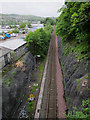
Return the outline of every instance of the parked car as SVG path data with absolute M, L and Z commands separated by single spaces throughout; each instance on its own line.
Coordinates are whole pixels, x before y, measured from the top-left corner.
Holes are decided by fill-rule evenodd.
M 22 31 L 19 31 L 20 34 L 22 34 Z
M 11 37 L 16 37 L 16 35 L 17 34 L 13 33 L 12 32 Z
M 20 39 L 25 39 L 25 37 L 20 37 Z
M 6 33 L 5 36 L 6 38 L 10 38 L 12 36 L 10 34 Z
M 0 36 L 1 41 L 2 40 L 5 40 L 5 37 L 4 36 Z

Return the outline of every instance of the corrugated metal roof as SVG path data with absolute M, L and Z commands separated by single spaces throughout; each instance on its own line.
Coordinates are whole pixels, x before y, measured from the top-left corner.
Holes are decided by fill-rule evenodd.
M 27 44 L 25 43 L 27 42 L 22 39 L 12 39 L 14 40 L 9 40 L 2 43 L 0 43 L 0 46 L 13 50 L 15 50 L 21 46 L 25 44 Z

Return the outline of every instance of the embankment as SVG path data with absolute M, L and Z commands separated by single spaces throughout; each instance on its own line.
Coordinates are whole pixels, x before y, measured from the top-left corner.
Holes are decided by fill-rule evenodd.
M 4 71 L 6 70 L 9 71 L 3 76 L 2 92 L 3 90 L 2 97 L 3 101 L 2 105 L 3 111 L 2 109 L 3 118 L 11 118 L 9 117 L 13 116 L 14 112 L 15 112 L 22 101 L 23 97 L 25 93 L 24 92 L 27 85 L 30 82 L 32 74 L 32 70 L 34 66 L 32 65 L 34 65 L 33 61 L 33 57 L 31 53 L 29 52 L 30 53 L 26 53 L 22 58 L 12 65 L 11 64 L 12 69 L 10 70 L 7 70 L 8 69 L 8 66 Z M 9 68 L 9 69 L 10 69 L 10 65 Z
M 90 74 L 88 73 L 89 71 L 88 64 L 88 60 L 86 59 L 81 60 L 76 58 L 74 52 L 72 55 L 72 53 L 68 51 L 66 55 L 66 48 L 67 50 L 69 46 L 70 50 L 72 46 L 68 45 L 68 47 L 66 47 L 67 45 L 67 43 L 62 45 L 62 41 L 60 37 L 58 37 L 58 49 L 59 59 L 61 66 L 63 75 L 63 79 L 65 94 L 66 101 L 67 107 L 70 110 L 72 110 L 72 107 L 75 106 L 79 108 L 81 104 L 82 100 L 85 100 L 89 98 L 89 88 L 90 84 L 89 83 L 89 79 L 88 79 Z

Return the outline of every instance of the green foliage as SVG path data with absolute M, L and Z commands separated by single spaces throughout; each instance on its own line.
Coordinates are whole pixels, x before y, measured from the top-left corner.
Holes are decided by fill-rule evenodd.
M 20 26 L 20 28 L 25 28 L 26 24 L 25 23 L 21 23 Z
M 35 21 L 36 22 L 41 20 L 45 18 L 41 17 L 40 17 L 32 15 L 25 15 L 11 14 L 0 14 L 0 18 L 4 17 L 3 18 L 3 19 L 4 20 L 0 19 L 0 24 L 5 25 L 15 25 L 20 24 L 24 21 L 29 22 Z M 18 20 L 17 18 L 18 16 Z
M 13 66 L 9 65 L 8 66 L 3 68 L 2 73 L 2 77 L 9 71 L 11 70 Z
M 10 74 L 12 74 L 13 77 L 16 73 L 16 71 L 14 71 Z
M 49 26 L 50 29 L 49 30 L 47 26 L 47 30 L 46 28 L 44 29 L 42 28 L 38 29 L 35 31 L 34 32 L 30 31 L 27 35 L 25 40 L 27 41 L 27 45 L 29 49 L 32 53 L 34 55 L 39 55 L 37 54 L 41 55 L 42 58 L 44 58 L 47 52 L 48 47 L 50 38 L 51 38 L 51 34 L 52 30 L 51 32 L 51 27 Z
M 86 100 L 83 100 L 82 102 L 81 109 L 79 109 L 75 107 L 73 107 L 73 111 L 71 111 L 67 114 L 69 115 L 66 115 L 67 120 L 68 119 L 72 118 L 70 119 L 74 118 L 73 119 L 83 118 L 88 119 L 90 118 L 90 99 Z
M 32 93 L 35 92 L 38 87 L 39 86 L 33 86 Z
M 49 17 L 48 17 L 45 19 L 40 21 L 41 23 L 42 25 L 42 23 L 47 24 L 55 25 L 55 20 Z
M 13 31 L 13 33 L 19 33 L 19 31 L 16 27 Z
M 25 60 L 23 60 L 22 62 L 24 65 L 25 61 Z
M 11 26 L 13 25 L 8 26 L 11 28 L 17 28 L 16 25 Z
M 10 76 L 8 76 L 8 77 L 3 79 L 3 84 L 4 82 L 6 86 L 9 87 L 10 87 L 11 83 L 14 81 L 14 77 L 16 73 L 16 71 L 12 71 L 14 72 L 11 72 Z M 4 72 L 6 72 L 5 70 Z
M 11 55 L 14 56 L 15 54 L 15 52 L 13 51 L 11 51 Z
M 62 13 L 61 14 L 57 19 L 56 28 L 56 34 L 61 36 L 63 42 L 68 43 L 69 43 L 69 44 L 74 46 L 73 52 L 78 53 L 79 53 L 77 57 L 81 59 L 85 57 L 87 58 L 89 46 L 89 41 L 90 37 L 89 33 L 90 19 L 89 20 L 90 16 L 89 8 L 90 6 L 90 2 L 66 2 L 64 6 L 58 11 Z M 75 43 L 76 44 L 71 44 L 71 43 Z
M 30 102 L 28 103 L 26 111 L 28 112 L 28 113 L 33 111 L 34 105 L 35 104 L 33 100 L 32 102 Z
M 11 84 L 10 79 L 11 78 L 7 78 L 3 80 L 3 84 L 4 82 L 6 86 L 9 87 L 10 87 L 10 82 Z
M 63 47 L 65 52 L 64 51 L 64 55 L 66 55 L 70 52 L 71 48 L 70 48 L 69 44 L 67 44 Z
M 29 22 L 28 24 L 28 28 L 31 28 L 31 24 Z
M 44 29 L 47 31 L 52 33 L 53 32 L 53 28 L 50 24 L 46 24 Z

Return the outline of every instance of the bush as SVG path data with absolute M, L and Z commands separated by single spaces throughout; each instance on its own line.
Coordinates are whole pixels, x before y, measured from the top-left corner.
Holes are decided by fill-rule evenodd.
M 73 119 L 83 118 L 88 119 L 90 118 L 90 99 L 86 100 L 83 100 L 82 103 L 81 108 L 79 109 L 75 107 L 73 107 L 73 111 L 71 111 L 67 114 L 69 115 L 66 115 L 67 120 L 68 119 L 72 118 L 70 119 L 74 118 Z
M 26 24 L 25 23 L 21 23 L 20 26 L 20 28 L 25 28 Z
M 16 27 L 13 31 L 13 33 L 19 33 L 19 31 Z

